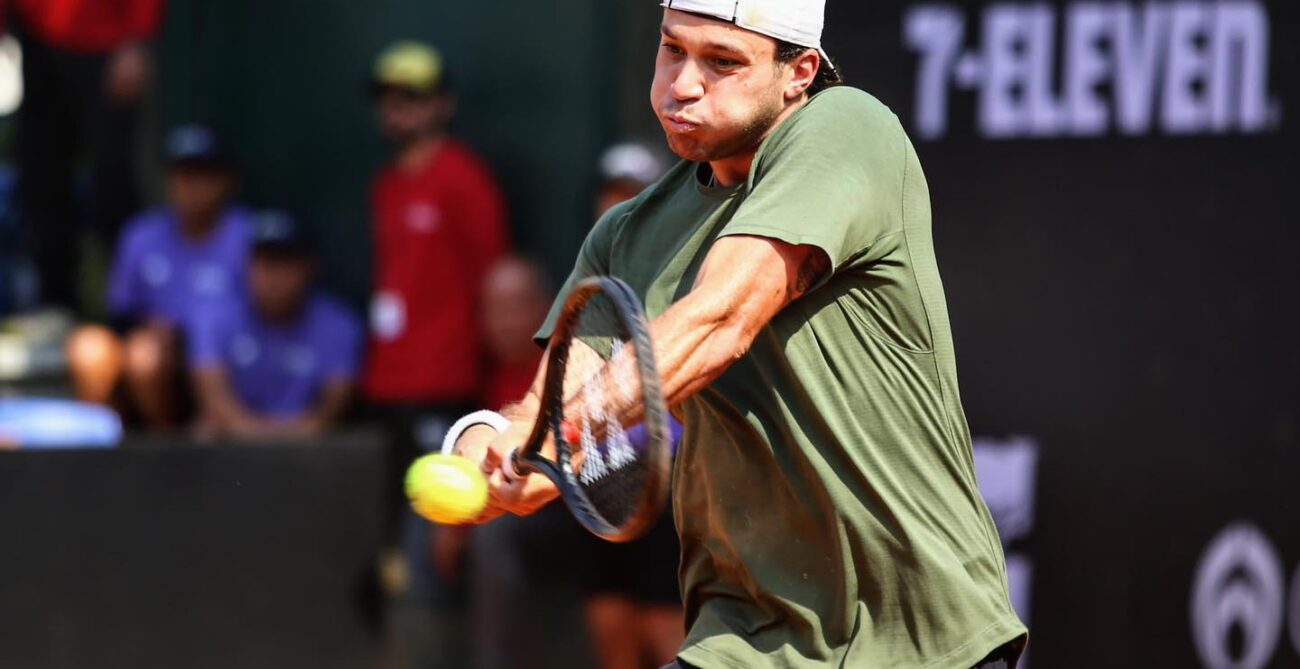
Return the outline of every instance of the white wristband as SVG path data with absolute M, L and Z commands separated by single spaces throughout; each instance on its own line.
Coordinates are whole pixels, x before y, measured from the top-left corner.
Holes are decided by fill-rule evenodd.
M 481 410 L 465 416 L 456 421 L 447 432 L 444 438 L 441 451 L 445 455 L 453 454 L 455 444 L 464 432 L 475 426 L 484 425 L 491 427 L 499 433 L 508 429 L 512 422 L 500 414 L 489 410 Z

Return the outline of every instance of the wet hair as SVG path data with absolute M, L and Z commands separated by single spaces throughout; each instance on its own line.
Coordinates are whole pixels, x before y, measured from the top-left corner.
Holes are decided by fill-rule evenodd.
M 845 84 L 840 69 L 823 56 L 816 75 L 807 90 L 809 97 L 824 90 Z M 781 40 L 777 40 L 775 60 L 784 64 L 790 64 L 810 48 Z

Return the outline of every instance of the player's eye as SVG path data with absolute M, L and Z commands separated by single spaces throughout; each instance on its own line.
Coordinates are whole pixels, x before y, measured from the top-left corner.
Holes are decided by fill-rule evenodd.
M 712 59 L 714 66 L 720 69 L 731 69 L 738 66 L 740 64 L 738 61 L 722 57 L 716 57 Z
M 675 56 L 679 56 L 684 55 L 684 51 L 678 46 L 667 43 L 663 43 L 662 48 L 667 52 Z

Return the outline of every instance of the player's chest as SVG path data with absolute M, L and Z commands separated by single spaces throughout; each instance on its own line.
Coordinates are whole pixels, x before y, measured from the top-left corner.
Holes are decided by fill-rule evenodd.
M 655 318 L 691 291 L 706 257 L 730 218 L 734 207 L 728 202 L 710 202 L 706 205 L 658 212 L 652 219 L 631 220 L 614 241 L 610 262 L 611 274 L 627 282 L 642 298 L 648 318 Z

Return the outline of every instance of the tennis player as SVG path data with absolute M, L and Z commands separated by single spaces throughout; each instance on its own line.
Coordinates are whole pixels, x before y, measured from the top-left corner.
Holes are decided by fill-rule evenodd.
M 673 510 L 682 545 L 681 579 L 688 633 L 675 666 L 743 669 L 801 667 L 1008 669 L 1016 664 L 1027 634 L 1010 605 L 998 534 L 977 489 L 968 428 L 960 402 L 952 338 L 932 243 L 929 191 L 916 153 L 892 111 L 863 91 L 846 87 L 820 46 L 824 0 L 668 0 L 650 97 L 671 149 L 684 160 L 638 197 L 603 216 L 583 244 L 568 285 L 590 275 L 613 275 L 632 285 L 645 303 L 666 398 L 685 427 L 673 474 Z M 504 454 L 525 441 L 536 414 L 540 384 L 529 399 L 505 412 L 514 425 L 498 436 L 486 427 L 465 432 L 456 444 L 464 455 L 481 460 L 493 484 L 487 520 L 501 513 L 531 514 L 558 494 L 542 475 L 510 485 L 498 467 Z M 556 319 L 563 295 L 538 337 L 546 339 Z

